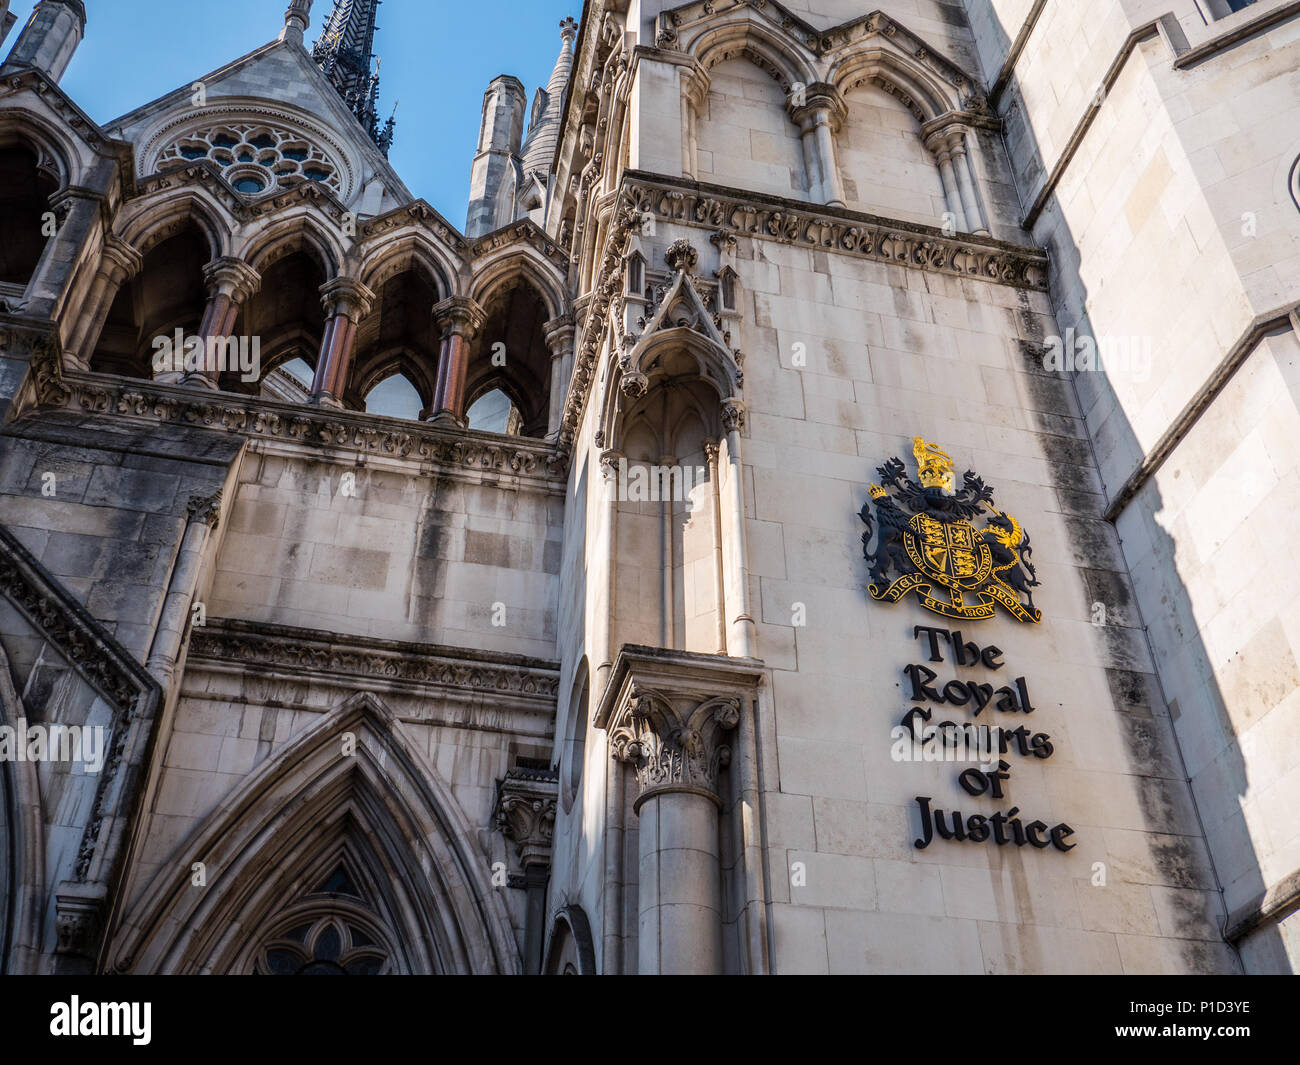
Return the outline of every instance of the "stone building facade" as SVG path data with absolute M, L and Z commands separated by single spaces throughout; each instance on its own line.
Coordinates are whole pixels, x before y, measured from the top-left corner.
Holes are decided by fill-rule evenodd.
M 1300 139 L 1290 131 L 1300 59 L 1300 4 L 1292 0 L 882 0 L 879 11 L 847 0 L 593 0 L 562 26 L 554 74 L 532 101 L 510 75 L 487 87 L 464 231 L 410 193 L 386 157 L 398 129 L 381 118 L 372 0 L 291 0 L 277 40 L 101 127 L 58 84 L 93 22 L 81 0 L 41 0 L 0 67 L 0 908 L 5 972 L 264 973 L 1278 973 L 1300 960 L 1300 621 L 1286 557 L 1288 500 L 1300 490 Z M 996 745 L 959 764 L 951 747 L 966 735 Z

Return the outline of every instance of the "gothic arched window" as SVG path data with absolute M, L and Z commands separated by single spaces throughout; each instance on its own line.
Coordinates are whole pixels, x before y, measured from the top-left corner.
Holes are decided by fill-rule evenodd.
M 260 953 L 254 969 L 257 974 L 284 975 L 382 975 L 390 972 L 388 951 L 360 926 L 348 920 L 347 915 L 328 915 L 313 921 L 305 921 L 267 942 Z

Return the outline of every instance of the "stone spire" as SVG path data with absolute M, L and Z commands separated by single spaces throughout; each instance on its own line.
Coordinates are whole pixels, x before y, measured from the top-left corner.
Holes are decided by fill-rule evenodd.
M 19 67 L 31 67 L 41 70 L 55 83 L 60 80 L 84 35 L 86 20 L 86 11 L 83 0 L 39 0 L 2 68 L 6 72 Z M 0 12 L 7 28 L 13 23 L 6 3 Z
M 282 40 L 290 39 L 299 44 L 303 43 L 305 32 L 310 23 L 310 12 L 313 0 L 291 0 L 285 15 L 285 28 L 280 36 Z
M 552 160 L 558 139 L 564 94 L 570 75 L 574 59 L 573 47 L 579 24 L 572 18 L 566 18 L 560 23 L 562 47 L 546 88 L 538 90 L 533 107 L 528 135 L 523 147 L 523 167 L 526 174 L 536 171 L 547 172 Z
M 385 153 L 391 145 L 395 120 L 390 117 L 381 130 L 378 115 L 379 85 L 378 64 L 373 51 L 378 6 L 383 0 L 335 0 L 334 6 L 313 49 L 313 57 L 367 131 Z

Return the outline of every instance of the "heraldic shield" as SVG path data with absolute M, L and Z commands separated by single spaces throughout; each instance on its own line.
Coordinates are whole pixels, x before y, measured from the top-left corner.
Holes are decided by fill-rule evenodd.
M 954 464 L 938 445 L 914 438 L 919 484 L 906 477 L 904 463 L 896 457 L 877 468 L 883 485 L 871 484 L 870 497 L 858 515 L 868 528 L 862 537 L 864 556 L 870 565 L 869 593 L 874 600 L 895 603 L 912 591 L 923 607 L 947 617 L 964 620 L 981 620 L 995 616 L 998 603 L 1020 622 L 1039 623 L 1042 612 L 1033 606 L 1032 589 L 1039 586 L 1032 563 L 1029 537 L 1015 518 L 993 506 L 993 490 L 971 471 L 964 473 L 962 489 L 954 491 Z M 979 514 L 986 518 L 985 528 L 977 529 L 971 521 Z

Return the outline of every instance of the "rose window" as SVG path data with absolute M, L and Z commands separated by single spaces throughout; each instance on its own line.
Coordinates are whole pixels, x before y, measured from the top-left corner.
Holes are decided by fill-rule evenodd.
M 341 191 L 338 168 L 322 150 L 298 134 L 266 125 L 233 123 L 197 130 L 175 139 L 159 156 L 158 169 L 168 164 L 207 159 L 219 166 L 223 175 L 236 190 L 247 195 L 257 195 L 277 187 L 285 188 L 307 181 L 321 182 L 337 193 Z

